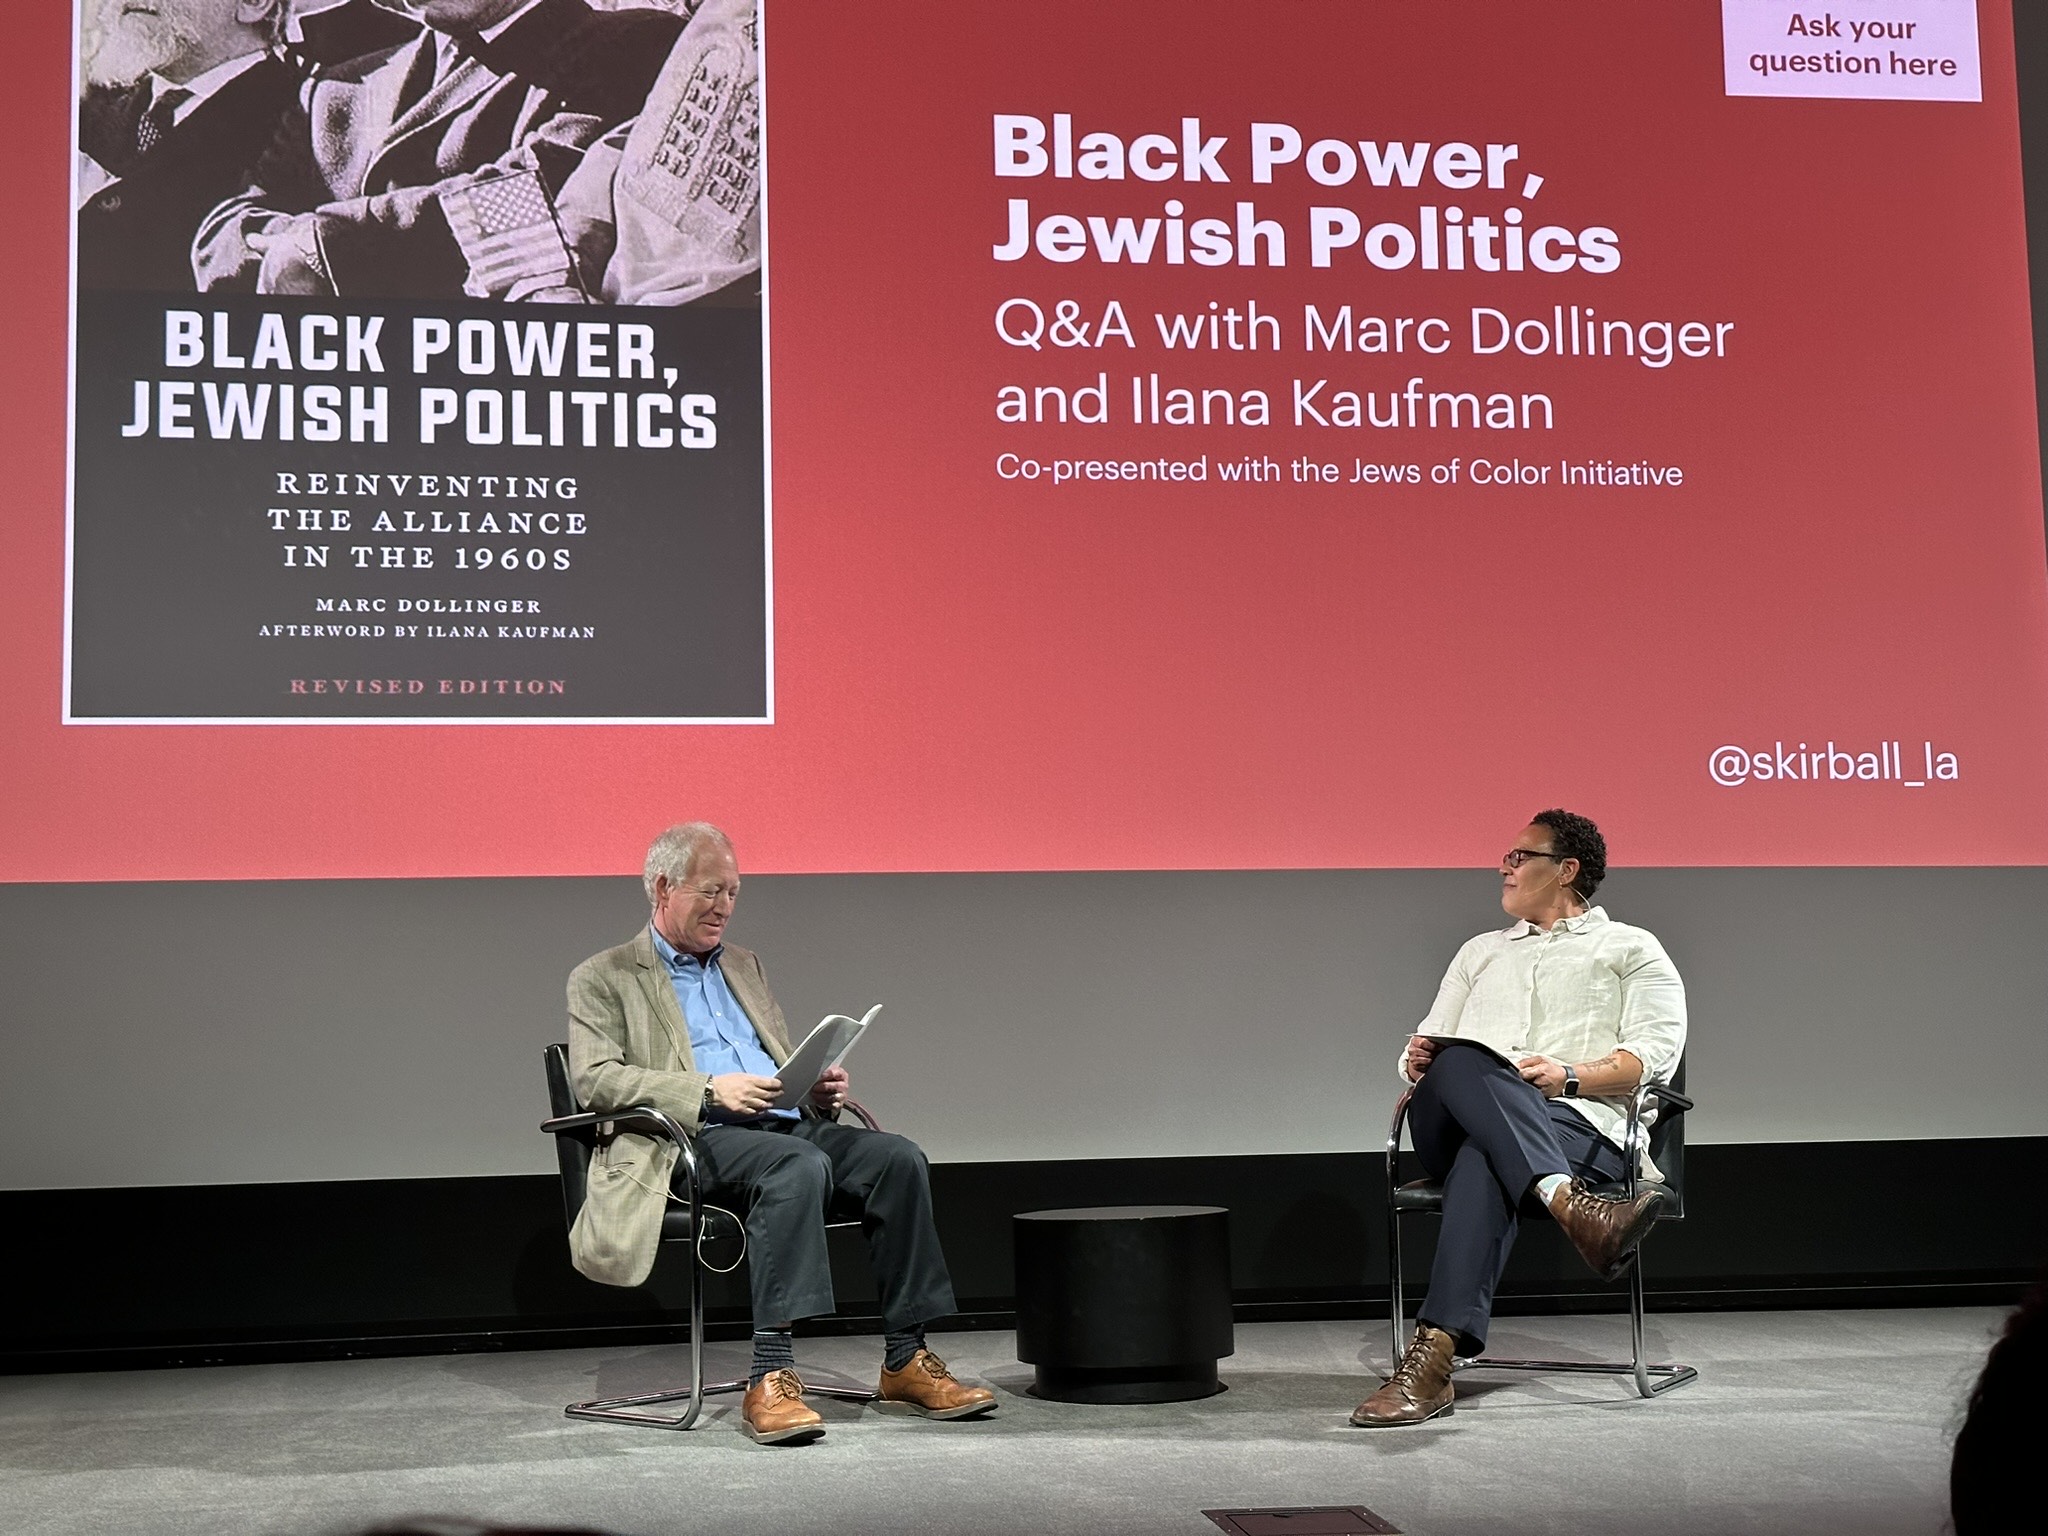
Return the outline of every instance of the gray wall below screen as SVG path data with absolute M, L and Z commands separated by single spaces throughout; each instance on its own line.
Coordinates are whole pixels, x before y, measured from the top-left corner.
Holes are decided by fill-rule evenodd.
M 857 1094 L 942 1162 L 1339 1151 L 1373 1146 L 1393 1097 L 1392 1059 L 1459 941 L 1501 919 L 1483 871 L 750 876 L 732 937 L 759 951 L 794 1027 L 881 1000 L 886 1009 L 851 1061 Z M 10 1028 L 0 1188 L 43 1188 L 461 1176 L 550 1171 L 538 1050 L 562 1034 L 562 980 L 577 959 L 630 935 L 645 913 L 635 879 L 484 880 L 0 886 Z M 1658 931 L 1688 981 L 1696 1142 L 1761 1142 L 2039 1135 L 2048 1131 L 2048 1055 L 2040 1048 L 2042 999 L 2048 998 L 2048 869 L 1617 871 L 1600 895 L 1612 914 Z

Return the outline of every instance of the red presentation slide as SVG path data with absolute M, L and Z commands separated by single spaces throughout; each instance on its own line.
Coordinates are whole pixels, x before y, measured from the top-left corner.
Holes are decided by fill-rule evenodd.
M 12 507 L 0 534 L 0 685 L 12 881 L 621 873 L 669 820 L 719 820 L 753 872 L 1419 867 L 1484 864 L 1533 810 L 1563 804 L 1604 824 L 1618 865 L 2019 865 L 2048 861 L 2048 599 L 2010 9 L 2002 4 L 1640 0 L 959 5 L 706 4 L 686 23 L 542 7 L 450 66 L 433 33 L 306 28 L 269 142 L 303 143 L 290 160 L 177 172 L 161 267 L 118 222 L 153 196 L 149 79 L 90 0 L 74 33 L 57 5 L 9 20 L 22 70 L 5 417 Z M 536 16 L 647 65 L 569 79 Z M 214 100 L 194 64 L 167 143 Z

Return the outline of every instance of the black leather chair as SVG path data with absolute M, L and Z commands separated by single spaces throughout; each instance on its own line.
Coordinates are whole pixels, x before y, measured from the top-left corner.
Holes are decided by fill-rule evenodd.
M 693 1140 L 673 1118 L 648 1106 L 600 1112 L 587 1111 L 576 1099 L 567 1061 L 566 1046 L 558 1043 L 545 1047 L 544 1062 L 552 1116 L 540 1128 L 555 1137 L 566 1223 L 572 1227 L 585 1197 L 589 1167 L 601 1125 L 619 1125 L 670 1139 L 678 1146 L 677 1173 L 683 1196 L 672 1198 L 663 1216 L 660 1243 L 684 1245 L 688 1251 L 689 1289 L 688 1339 L 692 1377 L 687 1388 L 571 1403 L 564 1410 L 567 1416 L 677 1430 L 691 1429 L 707 1396 L 745 1391 L 745 1378 L 706 1384 L 702 1356 L 706 1248 L 714 1245 L 742 1252 L 744 1232 L 735 1214 L 702 1202 Z M 872 1390 L 806 1382 L 806 1393 L 865 1403 L 876 1399 Z M 686 1410 L 676 1416 L 643 1411 L 649 1405 L 671 1402 L 687 1398 Z M 849 1099 L 845 1108 L 870 1129 L 881 1129 L 864 1107 Z M 834 1221 L 829 1226 L 858 1226 L 855 1221 Z
M 1633 1198 L 1638 1186 L 1639 1150 L 1647 1137 L 1650 1155 L 1670 1194 L 1655 1217 L 1658 1223 L 1684 1219 L 1684 1116 L 1694 1103 L 1684 1092 L 1685 1064 L 1681 1058 L 1669 1085 L 1648 1084 L 1631 1097 L 1623 1144 L 1627 1173 L 1622 1183 L 1594 1186 L 1596 1192 Z M 1698 1371 L 1688 1365 L 1647 1363 L 1644 1358 L 1645 1293 L 1640 1245 L 1627 1264 L 1633 1358 L 1622 1362 L 1582 1362 L 1511 1359 L 1481 1356 L 1457 1362 L 1457 1371 L 1485 1369 L 1632 1376 L 1641 1397 L 1649 1398 L 1695 1379 Z M 1407 1347 L 1400 1219 L 1415 1214 L 1442 1214 L 1442 1184 L 1428 1178 L 1403 1182 L 1399 1178 L 1399 1153 L 1413 1089 L 1403 1092 L 1395 1110 L 1386 1145 L 1391 1336 L 1392 1358 L 1399 1362 Z M 1660 1106 L 1653 1124 L 1645 1132 L 1644 1111 L 1653 1100 Z

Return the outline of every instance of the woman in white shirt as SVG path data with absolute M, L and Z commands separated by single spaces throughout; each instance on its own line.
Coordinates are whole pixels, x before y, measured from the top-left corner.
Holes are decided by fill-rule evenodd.
M 1493 1295 L 1516 1235 L 1519 1208 L 1540 1201 L 1596 1272 L 1615 1274 L 1653 1219 L 1665 1192 L 1654 1181 L 1632 1201 L 1601 1198 L 1586 1187 L 1624 1176 L 1620 1141 L 1628 1097 L 1643 1080 L 1666 1081 L 1684 1049 L 1686 1018 L 1683 984 L 1654 934 L 1613 920 L 1589 901 L 1606 872 L 1606 843 L 1593 821 L 1567 811 L 1546 809 L 1524 828 L 1500 862 L 1503 907 L 1514 923 L 1466 942 L 1453 959 L 1428 1016 L 1404 1048 L 1400 1071 L 1415 1088 L 1407 1123 L 1426 1172 L 1444 1185 L 1443 1225 L 1415 1336 L 1394 1375 L 1352 1414 L 1362 1428 L 1418 1423 L 1452 1411 L 1452 1357 L 1483 1351 Z

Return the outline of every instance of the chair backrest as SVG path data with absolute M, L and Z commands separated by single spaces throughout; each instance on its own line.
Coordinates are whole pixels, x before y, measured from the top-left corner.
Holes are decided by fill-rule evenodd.
M 595 1130 L 559 1134 L 554 1137 L 560 1173 L 566 1223 L 572 1227 L 584 1201 L 587 1187 L 588 1167 L 596 1142 Z M 570 1074 L 565 1044 L 555 1043 L 544 1048 L 544 1061 L 551 1116 L 562 1117 L 582 1112 L 583 1107 L 577 1100 Z
M 1682 1219 L 1684 1215 L 1685 1113 L 1665 1104 L 1650 1131 L 1650 1157 L 1664 1178 L 1669 1197 L 1659 1212 L 1659 1220 Z M 1669 1086 L 1676 1092 L 1685 1093 L 1686 1063 L 1682 1055 L 1671 1076 Z

